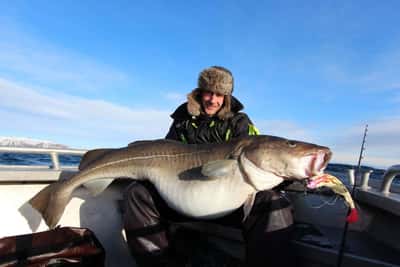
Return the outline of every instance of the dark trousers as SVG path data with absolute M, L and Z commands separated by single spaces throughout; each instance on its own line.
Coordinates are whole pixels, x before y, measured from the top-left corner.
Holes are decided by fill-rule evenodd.
M 261 266 L 293 266 L 289 243 L 292 223 L 293 223 L 291 207 L 289 201 L 273 190 L 257 192 L 255 202 L 249 215 L 243 223 L 243 212 L 241 208 L 230 214 L 218 219 L 206 220 L 210 223 L 237 228 L 242 230 L 246 248 L 246 266 L 250 267 Z M 174 237 L 170 235 L 168 229 L 170 222 L 188 222 L 196 220 L 183 215 L 168 207 L 166 203 L 160 196 L 154 186 L 149 181 L 133 182 L 125 191 L 124 212 L 124 226 L 129 248 L 139 266 L 167 266 L 168 262 L 172 262 L 175 255 L 171 255 L 170 245 Z

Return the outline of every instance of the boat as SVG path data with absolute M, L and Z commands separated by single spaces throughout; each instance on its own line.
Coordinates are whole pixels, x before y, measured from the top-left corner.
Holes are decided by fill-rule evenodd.
M 357 223 L 346 225 L 345 220 L 348 209 L 342 200 L 337 198 L 328 191 L 308 191 L 294 184 L 285 189 L 284 195 L 290 199 L 294 208 L 295 229 L 291 244 L 299 266 L 313 266 L 317 267 L 340 266 L 391 267 L 400 266 L 400 204 L 400 186 L 393 184 L 394 177 L 400 173 L 400 165 L 395 165 L 388 168 L 380 181 L 374 181 L 370 179 L 371 170 L 355 176 L 355 169 L 349 169 L 346 184 L 350 190 L 354 189 L 354 196 L 360 219 Z M 64 166 L 60 164 L 59 155 L 76 155 L 81 156 L 87 151 L 75 149 L 0 147 L 0 153 L 48 154 L 51 158 L 51 164 L 47 166 L 30 166 L 0 165 L 0 209 L 4 218 L 0 222 L 0 238 L 10 236 L 48 230 L 40 215 L 25 202 L 45 186 L 60 179 L 67 179 L 78 171 L 77 166 Z M 62 226 L 86 227 L 93 231 L 105 249 L 106 253 L 106 266 L 135 266 L 134 260 L 129 253 L 122 225 L 122 192 L 132 180 L 117 179 L 100 195 L 93 197 L 82 187 L 75 192 L 59 223 Z M 235 229 L 217 229 L 201 223 L 197 225 L 182 225 L 193 231 L 206 232 L 209 240 L 233 257 L 240 259 L 244 258 L 243 240 L 239 231 Z

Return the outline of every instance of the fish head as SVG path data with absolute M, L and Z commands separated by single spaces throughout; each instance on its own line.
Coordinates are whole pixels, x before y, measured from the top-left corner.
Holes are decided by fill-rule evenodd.
M 242 149 L 242 155 L 255 165 L 255 167 L 265 172 L 272 173 L 277 176 L 287 180 L 292 179 L 297 179 L 298 180 L 305 179 L 322 174 L 332 156 L 331 150 L 327 147 L 305 142 L 293 140 L 272 136 L 261 136 L 263 135 L 255 137 L 252 142 Z

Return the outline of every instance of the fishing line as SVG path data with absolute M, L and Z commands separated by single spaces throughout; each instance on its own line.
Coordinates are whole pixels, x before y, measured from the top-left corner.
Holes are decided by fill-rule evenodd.
M 307 184 L 309 183 L 309 179 L 306 179 L 302 181 L 302 183 L 304 187 L 302 199 L 303 197 L 308 207 L 318 209 L 323 207 L 327 205 L 331 206 L 334 205 L 339 197 L 338 195 L 334 195 L 332 199 L 330 200 L 324 200 L 321 194 L 317 194 L 320 196 L 320 201 L 323 203 L 317 206 L 313 206 L 313 204 L 312 204 L 307 196 L 308 194 Z M 323 191 L 319 188 L 317 189 L 315 189 L 314 192 L 321 192 Z
M 325 206 L 331 206 L 335 205 L 339 197 L 339 196 L 335 195 L 337 196 L 334 196 L 330 199 L 326 200 L 325 201 L 321 195 L 320 198 L 321 201 L 323 203 L 317 206 L 312 206 L 311 204 L 311 208 L 315 209 L 319 209 Z
M 325 199 L 321 194 L 318 194 L 321 204 L 317 205 L 316 206 L 312 204 L 307 196 L 307 191 L 305 188 L 304 195 L 302 196 L 305 200 L 305 203 L 306 201 L 308 207 L 315 209 L 319 209 L 325 206 L 334 206 L 339 198 L 339 196 L 337 195 L 332 196 L 330 199 L 326 200 Z M 322 190 L 316 190 L 316 192 L 322 192 Z

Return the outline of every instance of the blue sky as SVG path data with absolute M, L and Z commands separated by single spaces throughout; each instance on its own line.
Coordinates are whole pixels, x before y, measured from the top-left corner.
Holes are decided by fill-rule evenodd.
M 163 138 L 171 122 L 169 116 L 189 91 L 195 87 L 199 70 L 212 65 L 221 65 L 231 69 L 235 78 L 234 95 L 245 104 L 245 111 L 264 134 L 271 134 L 330 146 L 334 153 L 333 161 L 356 165 L 365 123 L 370 126 L 364 163 L 383 168 L 400 162 L 400 18 L 398 14 L 400 2 L 395 1 L 149 1 L 142 3 L 127 1 L 0 1 L 0 100 L 1 136 L 25 137 L 48 140 L 78 148 L 118 147 L 139 139 Z

